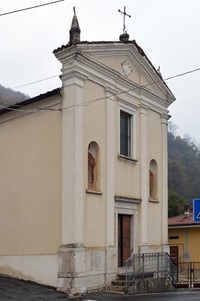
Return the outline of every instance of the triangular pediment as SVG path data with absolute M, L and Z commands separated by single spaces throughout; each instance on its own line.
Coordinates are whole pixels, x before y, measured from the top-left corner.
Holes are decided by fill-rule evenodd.
M 134 42 L 126 44 L 115 42 L 110 42 L 88 43 L 87 47 L 83 51 L 93 59 L 114 71 L 119 73 L 119 75 L 139 86 L 143 87 L 159 97 L 163 98 L 170 97 L 172 102 L 175 98 L 168 87 L 163 80 L 162 77 L 147 57 L 141 48 Z
M 133 84 L 133 89 L 140 90 L 140 95 L 145 97 L 148 92 L 151 94 L 151 98 L 158 98 L 167 106 L 175 100 L 174 96 L 162 78 L 162 77 L 147 57 L 142 49 L 137 45 L 135 41 L 131 41 L 127 43 L 115 42 L 81 42 L 74 45 L 66 45 L 54 51 L 54 52 L 61 62 L 69 64 L 74 59 L 74 55 L 77 56 L 79 63 L 85 64 L 84 69 L 87 67 L 88 71 L 89 65 L 94 70 L 90 69 L 90 75 L 98 77 L 100 73 L 104 74 L 105 78 L 107 73 L 107 79 L 109 82 L 113 74 L 115 78 L 115 84 L 118 85 L 118 80 L 123 82 L 123 86 L 126 86 L 125 82 L 127 82 L 127 91 Z

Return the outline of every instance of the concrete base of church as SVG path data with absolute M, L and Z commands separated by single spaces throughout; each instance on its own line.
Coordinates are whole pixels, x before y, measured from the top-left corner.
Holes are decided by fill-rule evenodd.
M 168 242 L 167 244 L 163 244 L 162 247 L 162 252 L 166 252 L 166 253 L 170 254 L 170 250 Z
M 90 290 L 98 289 L 106 287 L 110 285 L 112 280 L 114 280 L 116 276 L 117 270 L 116 251 L 116 247 L 96 248 L 87 248 L 82 244 L 72 244 L 68 245 L 61 245 L 59 252 L 59 257 L 58 288 L 70 294 L 83 293 Z
M 52 286 L 57 287 L 57 282 L 58 260 L 58 254 L 54 255 L 20 255 L 0 256 L 0 274 L 7 275 L 16 278 L 33 281 L 38 283 Z
M 167 244 L 160 245 L 156 246 L 158 245 L 152 245 L 154 246 L 146 244 L 142 244 L 140 245 L 139 245 L 138 249 L 138 253 L 151 253 L 164 252 L 169 253 L 169 245 Z

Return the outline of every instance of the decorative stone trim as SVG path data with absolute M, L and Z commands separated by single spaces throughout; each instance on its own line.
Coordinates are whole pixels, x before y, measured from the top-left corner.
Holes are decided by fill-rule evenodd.
M 139 161 L 137 159 L 133 159 L 133 158 L 122 155 L 118 155 L 118 159 L 120 160 L 129 161 L 133 163 L 137 163 Z
M 98 191 L 88 190 L 87 188 L 86 193 L 90 194 L 101 195 L 102 195 L 102 192 Z
M 149 198 L 149 202 L 155 203 L 159 203 L 159 200 Z
M 138 204 L 140 204 L 142 201 L 143 200 L 135 198 L 131 198 L 120 196 L 115 196 L 115 201 L 118 202 L 128 202 Z
M 122 68 L 124 73 L 127 77 L 131 74 L 133 70 L 131 65 L 129 61 L 125 60 L 124 60 L 121 65 L 122 65 Z

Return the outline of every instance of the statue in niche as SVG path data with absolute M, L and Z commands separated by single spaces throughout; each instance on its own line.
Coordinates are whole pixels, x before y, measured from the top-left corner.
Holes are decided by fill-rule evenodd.
M 88 188 L 92 190 L 95 188 L 95 168 L 96 164 L 95 159 L 91 153 L 89 151 L 88 154 Z
M 154 174 L 150 169 L 149 176 L 149 189 L 150 199 L 155 199 L 156 197 L 156 179 Z

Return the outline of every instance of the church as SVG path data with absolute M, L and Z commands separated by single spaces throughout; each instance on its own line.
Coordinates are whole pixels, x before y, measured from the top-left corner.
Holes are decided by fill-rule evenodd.
M 70 293 L 83 293 L 89 290 L 108 287 L 117 274 L 124 270 L 126 260 L 133 254 L 140 253 L 169 252 L 168 237 L 168 186 L 167 163 L 167 141 L 168 107 L 176 99 L 143 50 L 134 40 L 130 40 L 125 28 L 118 41 L 81 41 L 81 31 L 75 9 L 68 43 L 54 50 L 54 55 L 62 64 L 61 76 L 62 87 L 0 110 L 0 139 L 1 143 L 0 170 L 1 193 L 0 202 L 0 273 L 53 286 Z

